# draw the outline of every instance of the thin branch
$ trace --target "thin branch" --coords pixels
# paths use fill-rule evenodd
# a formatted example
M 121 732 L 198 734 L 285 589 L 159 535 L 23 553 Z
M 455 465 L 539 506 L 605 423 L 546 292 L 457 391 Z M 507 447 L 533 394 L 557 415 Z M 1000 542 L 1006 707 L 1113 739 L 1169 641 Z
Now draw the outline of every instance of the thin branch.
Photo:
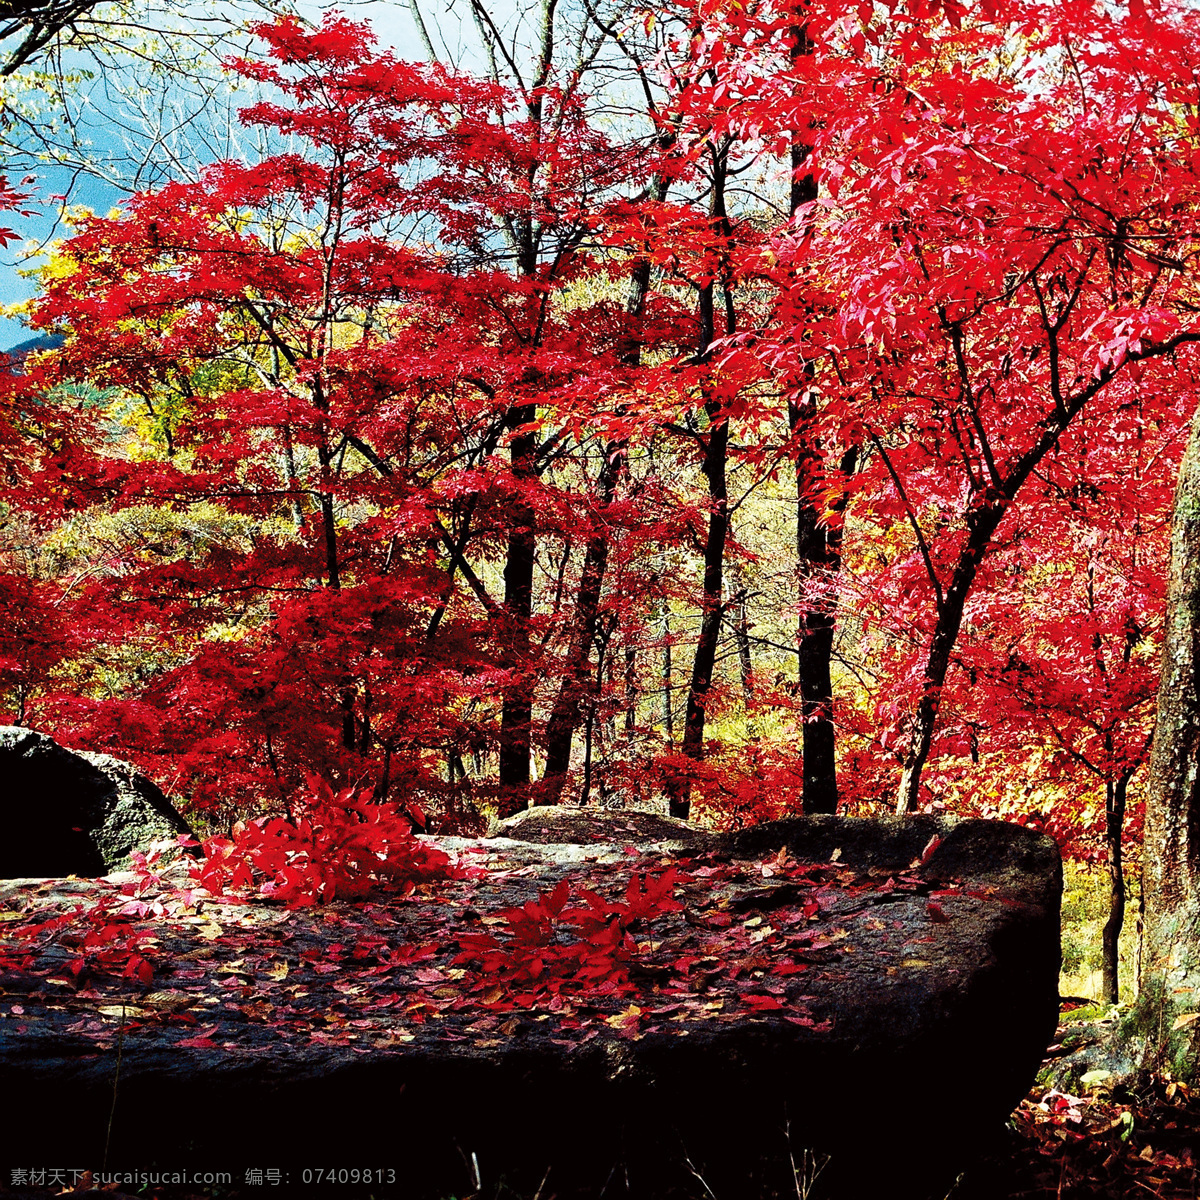
M 413 19 L 423 46 L 430 61 L 436 63 L 440 61 L 431 40 L 419 6 L 418 0 L 406 0 L 409 11 Z
M 935 590 L 936 602 L 939 618 L 943 616 L 945 605 L 945 599 L 941 583 L 934 568 L 929 547 L 902 482 L 879 438 L 872 430 L 868 430 L 868 436 L 882 458 L 899 496 L 915 534 L 921 555 L 930 580 Z

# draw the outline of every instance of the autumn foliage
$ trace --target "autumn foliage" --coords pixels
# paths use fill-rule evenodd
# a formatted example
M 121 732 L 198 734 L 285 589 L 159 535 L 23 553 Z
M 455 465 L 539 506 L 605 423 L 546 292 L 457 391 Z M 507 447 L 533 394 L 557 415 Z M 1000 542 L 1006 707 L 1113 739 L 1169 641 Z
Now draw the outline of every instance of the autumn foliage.
M 312 779 L 308 796 L 295 800 L 288 817 L 256 818 L 235 825 L 231 839 L 206 838 L 201 861 L 192 872 L 194 880 L 210 894 L 221 895 L 228 889 L 253 889 L 265 897 L 277 899 L 292 907 L 342 900 L 361 899 L 373 892 L 411 893 L 418 884 L 436 881 L 455 874 L 449 856 L 415 836 L 414 827 L 421 814 L 401 811 L 393 802 L 374 803 L 348 788 L 336 794 L 323 781 Z
M 662 11 L 648 135 L 621 135 L 579 78 L 555 71 L 522 88 L 396 58 L 345 17 L 260 24 L 258 54 L 229 65 L 259 97 L 240 114 L 269 148 L 257 162 L 227 161 L 80 222 L 48 264 L 30 323 L 65 340 L 0 382 L 7 546 L 0 578 L 0 685 L 8 718 L 136 759 L 213 832 L 203 882 L 213 890 L 256 882 L 287 902 L 328 900 L 435 879 L 448 868 L 412 829 L 470 830 L 532 802 L 651 801 L 730 825 L 798 811 L 812 788 L 800 750 L 806 725 L 829 727 L 842 812 L 932 807 L 1040 823 L 1080 857 L 1106 856 L 1137 809 L 1137 773 L 1148 752 L 1170 483 L 1196 397 L 1197 30 L 1190 10 L 1011 3 L 804 7 L 681 4 Z M 612 977 L 635 916 L 553 895 L 469 952 L 538 994 L 586 977 L 597 954 Z

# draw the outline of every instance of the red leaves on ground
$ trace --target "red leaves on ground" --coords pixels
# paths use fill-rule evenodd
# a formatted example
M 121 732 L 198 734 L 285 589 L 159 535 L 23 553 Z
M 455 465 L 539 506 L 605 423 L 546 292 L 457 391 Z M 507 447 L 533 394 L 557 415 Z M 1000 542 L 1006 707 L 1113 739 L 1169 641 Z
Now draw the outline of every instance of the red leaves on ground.
M 448 855 L 414 835 L 414 825 L 424 814 L 411 815 L 396 804 L 371 802 L 351 787 L 336 793 L 323 781 L 310 776 L 308 795 L 293 800 L 293 817 L 252 819 L 236 826 L 233 839 L 212 838 L 204 841 L 205 860 L 192 868 L 194 881 L 216 896 L 228 889 L 257 887 L 263 896 L 281 900 L 291 908 L 342 899 L 362 899 L 374 890 L 410 893 L 420 884 L 450 878 L 455 870 Z
M 94 973 L 115 976 L 144 985 L 150 984 L 154 976 L 153 954 L 145 944 L 155 941 L 152 930 L 138 927 L 135 922 L 150 911 L 149 906 L 128 902 L 119 894 L 105 897 L 92 905 L 78 905 L 67 911 L 50 916 L 47 920 L 19 926 L 10 933 L 29 949 L 0 950 L 0 968 L 23 969 L 33 965 L 35 949 L 39 942 L 54 941 L 74 952 L 65 962 L 65 969 L 78 981 Z
M 550 893 L 541 893 L 537 900 L 498 914 L 508 928 L 495 934 L 469 934 L 458 937 L 461 952 L 453 959 L 454 965 L 472 964 L 482 975 L 473 986 L 485 1006 L 507 1010 L 517 1006 L 530 1007 L 560 995 L 591 993 L 627 995 L 637 990 L 630 980 L 629 967 L 640 948 L 633 931 L 647 927 L 656 916 L 683 909 L 673 893 L 679 872 L 671 868 L 657 874 L 631 875 L 623 903 L 610 901 L 590 889 L 579 889 L 577 894 L 587 907 L 566 909 L 571 891 L 568 881 L 561 880 Z
M 975 1195 L 1024 1197 L 1030 1200 L 1124 1200 L 1151 1195 L 1167 1200 L 1191 1200 L 1200 1181 L 1197 1152 L 1200 1143 L 1200 1105 L 1187 1088 L 1166 1078 L 1149 1081 L 1134 1091 L 1101 1088 L 1081 1097 L 1036 1087 L 1014 1112 L 1005 1142 L 964 1180 L 963 1193 L 968 1199 Z

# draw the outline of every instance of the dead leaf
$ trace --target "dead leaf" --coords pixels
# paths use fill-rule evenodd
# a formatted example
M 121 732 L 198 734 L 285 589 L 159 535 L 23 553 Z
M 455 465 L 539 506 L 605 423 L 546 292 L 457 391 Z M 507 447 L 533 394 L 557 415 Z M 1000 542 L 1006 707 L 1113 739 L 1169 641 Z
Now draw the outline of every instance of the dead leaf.
M 605 1018 L 605 1023 L 625 1035 L 636 1037 L 640 1020 L 643 1010 L 636 1005 L 631 1004 L 625 1010 Z
M 96 1012 L 104 1016 L 121 1018 L 138 1016 L 144 1014 L 144 1009 L 134 1004 L 127 1004 L 123 1005 L 102 1005 L 97 1007 Z
M 200 1000 L 196 994 L 169 990 L 151 992 L 143 998 L 142 1003 L 160 1012 L 172 1013 L 182 1011 L 194 1006 Z

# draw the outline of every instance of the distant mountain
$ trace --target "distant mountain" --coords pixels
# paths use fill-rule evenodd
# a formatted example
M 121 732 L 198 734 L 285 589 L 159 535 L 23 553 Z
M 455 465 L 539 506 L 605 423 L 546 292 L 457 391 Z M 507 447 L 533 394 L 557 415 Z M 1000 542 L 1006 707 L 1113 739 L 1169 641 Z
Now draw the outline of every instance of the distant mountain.
M 7 363 L 8 369 L 17 373 L 22 371 L 25 360 L 31 353 L 58 348 L 64 344 L 65 338 L 58 334 L 49 334 L 28 339 L 6 350 L 0 352 L 0 364 Z

